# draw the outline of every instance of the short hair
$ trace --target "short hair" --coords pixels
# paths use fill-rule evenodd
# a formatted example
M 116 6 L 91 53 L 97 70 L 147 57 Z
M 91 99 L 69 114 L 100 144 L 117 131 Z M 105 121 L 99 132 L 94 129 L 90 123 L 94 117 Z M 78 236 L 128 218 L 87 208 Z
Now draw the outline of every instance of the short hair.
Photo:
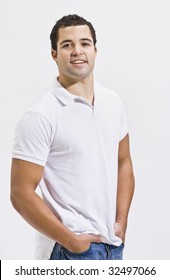
M 51 46 L 53 50 L 57 50 L 57 46 L 58 38 L 59 29 L 62 28 L 70 26 L 73 26 L 86 25 L 89 27 L 91 34 L 91 35 L 93 39 L 94 47 L 97 41 L 96 38 L 96 34 L 95 30 L 90 22 L 85 19 L 84 18 L 79 16 L 75 14 L 71 15 L 71 14 L 68 15 L 63 17 L 57 21 L 52 30 L 50 35 L 51 45 Z

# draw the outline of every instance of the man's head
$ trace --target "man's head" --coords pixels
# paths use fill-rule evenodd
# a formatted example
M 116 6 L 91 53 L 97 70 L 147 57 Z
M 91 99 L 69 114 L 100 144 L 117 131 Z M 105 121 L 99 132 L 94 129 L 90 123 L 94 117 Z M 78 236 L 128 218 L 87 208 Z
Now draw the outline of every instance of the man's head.
M 86 25 L 89 27 L 91 35 L 93 39 L 94 46 L 95 46 L 97 41 L 96 38 L 96 34 L 95 30 L 90 22 L 85 19 L 84 18 L 79 16 L 75 14 L 71 15 L 68 15 L 63 17 L 57 21 L 52 30 L 50 35 L 51 45 L 51 46 L 53 50 L 57 50 L 57 45 L 59 34 L 59 29 L 62 28 L 70 26 L 75 26 Z
M 97 51 L 95 44 L 96 44 L 96 38 L 95 31 L 91 24 L 81 17 L 74 15 L 69 15 L 64 17 L 57 22 L 53 28 L 50 36 L 51 40 L 52 50 L 52 56 L 55 62 L 57 63 L 59 72 L 59 80 L 66 84 L 66 81 L 70 80 L 75 82 L 78 81 L 83 80 L 86 78 L 92 78 L 93 74 L 93 69 L 95 64 L 95 60 Z

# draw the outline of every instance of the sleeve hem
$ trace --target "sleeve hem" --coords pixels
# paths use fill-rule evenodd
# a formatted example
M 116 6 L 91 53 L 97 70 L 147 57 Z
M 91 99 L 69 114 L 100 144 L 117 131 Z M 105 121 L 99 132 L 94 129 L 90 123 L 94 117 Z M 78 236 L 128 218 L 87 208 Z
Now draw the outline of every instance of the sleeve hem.
M 40 159 L 34 158 L 26 155 L 22 155 L 13 153 L 12 156 L 12 158 L 19 159 L 34 163 L 40 165 L 44 167 L 46 163 L 46 162 Z
M 123 132 L 119 138 L 119 142 L 124 139 L 124 138 L 128 133 L 128 129 L 127 127 L 124 131 L 124 134 Z

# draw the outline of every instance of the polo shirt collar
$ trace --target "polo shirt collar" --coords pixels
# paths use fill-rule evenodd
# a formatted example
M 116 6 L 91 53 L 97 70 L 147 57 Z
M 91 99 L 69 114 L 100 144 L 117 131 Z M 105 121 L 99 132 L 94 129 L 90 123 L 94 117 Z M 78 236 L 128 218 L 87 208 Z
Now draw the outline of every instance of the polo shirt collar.
M 72 94 L 68 91 L 59 83 L 57 79 L 55 79 L 53 83 L 53 85 L 51 89 L 52 92 L 55 96 L 56 97 L 65 105 L 68 105 L 69 103 L 74 101 L 74 100 L 77 96 Z
M 75 95 L 66 90 L 59 82 L 58 83 L 57 77 L 54 81 L 53 85 L 51 89 L 52 92 L 55 96 L 57 98 L 65 105 L 67 105 L 72 102 L 74 101 L 78 101 L 82 102 L 87 103 L 93 107 L 90 103 L 83 98 L 83 97 Z M 103 92 L 101 91 L 101 87 L 95 80 L 94 83 L 94 96 L 95 100 L 94 103 L 94 107 L 100 103 L 103 97 Z

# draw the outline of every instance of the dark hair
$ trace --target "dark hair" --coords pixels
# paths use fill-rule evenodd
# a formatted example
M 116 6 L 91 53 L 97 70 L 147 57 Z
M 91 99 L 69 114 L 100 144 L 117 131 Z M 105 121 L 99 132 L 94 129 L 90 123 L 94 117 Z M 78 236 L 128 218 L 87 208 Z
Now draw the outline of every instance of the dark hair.
M 71 26 L 86 25 L 89 27 L 93 39 L 94 47 L 97 41 L 96 38 L 96 33 L 92 25 L 92 24 L 82 17 L 79 16 L 75 14 L 71 15 L 72 14 L 65 16 L 64 16 L 60 19 L 57 21 L 52 30 L 50 35 L 51 45 L 52 49 L 57 50 L 58 32 L 60 28 Z

